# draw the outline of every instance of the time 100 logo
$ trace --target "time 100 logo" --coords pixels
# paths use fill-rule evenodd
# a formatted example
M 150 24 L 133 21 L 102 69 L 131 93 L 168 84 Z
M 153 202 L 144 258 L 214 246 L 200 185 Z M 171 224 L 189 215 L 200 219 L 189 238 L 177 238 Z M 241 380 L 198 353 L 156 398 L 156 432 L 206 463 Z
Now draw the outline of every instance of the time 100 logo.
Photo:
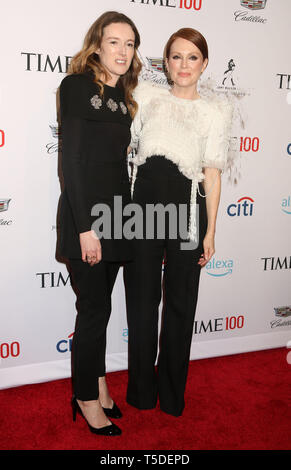
M 0 346 L 0 359 L 6 359 L 10 357 L 18 357 L 20 354 L 20 346 L 19 342 L 16 341 L 9 344 L 10 343 L 1 343 Z
M 256 152 L 259 150 L 260 144 L 260 139 L 257 137 L 252 138 L 250 137 L 241 137 L 240 140 L 240 151 L 243 152 L 249 152 L 251 151 Z
M 194 10 L 199 11 L 202 7 L 202 0 L 180 0 L 180 3 L 179 8 L 189 9 L 189 10 L 193 8 Z

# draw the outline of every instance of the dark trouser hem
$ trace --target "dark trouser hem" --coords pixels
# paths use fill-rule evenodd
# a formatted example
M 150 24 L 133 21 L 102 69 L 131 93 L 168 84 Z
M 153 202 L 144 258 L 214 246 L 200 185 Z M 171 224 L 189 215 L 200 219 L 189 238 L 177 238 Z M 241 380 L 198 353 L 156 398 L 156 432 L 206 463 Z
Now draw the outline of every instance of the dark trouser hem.
M 164 409 L 161 407 L 160 408 L 162 412 L 163 410 L 163 412 L 171 415 L 175 417 L 179 417 L 182 416 L 183 412 L 183 409 L 182 411 L 177 413 L 178 412 L 174 412 L 170 410 Z
M 91 389 L 86 391 L 77 388 L 77 386 L 74 387 L 74 383 L 73 386 L 73 393 L 75 398 L 79 400 L 84 401 L 98 400 L 100 398 L 99 397 L 98 375 L 96 378 L 96 387 L 91 386 Z M 100 377 L 101 377 L 105 376 L 105 373 L 99 376 Z
M 138 404 L 133 400 L 132 400 L 127 397 L 126 400 L 128 404 L 138 409 L 142 410 L 146 410 L 155 409 L 157 404 L 157 402 L 154 404 L 142 405 Z
M 78 316 L 77 314 L 75 331 L 72 344 L 72 366 L 73 388 L 76 397 L 82 401 L 95 400 L 99 397 L 98 377 L 105 376 L 106 331 L 111 311 L 111 294 L 120 265 L 117 263 L 111 263 L 103 261 L 92 267 L 80 260 L 70 260 L 71 270 L 77 293 Z

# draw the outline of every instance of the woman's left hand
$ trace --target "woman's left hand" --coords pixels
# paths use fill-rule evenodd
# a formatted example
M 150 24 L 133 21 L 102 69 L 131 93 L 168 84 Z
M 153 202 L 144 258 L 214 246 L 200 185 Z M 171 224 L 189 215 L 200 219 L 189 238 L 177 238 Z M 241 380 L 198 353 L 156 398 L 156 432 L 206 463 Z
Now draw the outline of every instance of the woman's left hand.
M 210 234 L 206 234 L 205 239 L 204 237 L 203 244 L 204 252 L 201 256 L 198 262 L 201 266 L 202 267 L 203 267 L 208 263 L 215 252 L 214 241 L 214 235 Z

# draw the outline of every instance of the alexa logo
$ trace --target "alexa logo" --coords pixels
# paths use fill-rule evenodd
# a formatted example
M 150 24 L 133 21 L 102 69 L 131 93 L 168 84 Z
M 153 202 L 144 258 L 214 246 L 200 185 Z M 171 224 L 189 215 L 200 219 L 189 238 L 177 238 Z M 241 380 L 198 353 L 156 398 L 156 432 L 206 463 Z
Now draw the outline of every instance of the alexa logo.
M 212 258 L 205 266 L 207 274 L 215 278 L 228 276 L 232 274 L 233 270 L 233 260 L 218 260 L 214 258 Z
M 56 346 L 57 351 L 60 353 L 62 353 L 71 352 L 72 346 L 72 338 L 74 334 L 75 333 L 73 333 L 69 335 L 67 339 L 63 339 L 58 342 Z
M 240 2 L 242 6 L 251 10 L 255 10 L 264 9 L 266 5 L 267 0 L 241 0 L 241 2 Z
M 229 205 L 227 209 L 227 214 L 232 217 L 247 216 L 252 216 L 253 214 L 253 209 L 254 201 L 252 198 L 248 197 L 242 197 L 235 203 Z
M 123 341 L 127 343 L 128 343 L 128 328 L 123 328 L 122 333 Z
M 289 197 L 283 199 L 282 202 L 281 208 L 283 212 L 289 215 L 291 214 L 291 196 L 287 196 Z

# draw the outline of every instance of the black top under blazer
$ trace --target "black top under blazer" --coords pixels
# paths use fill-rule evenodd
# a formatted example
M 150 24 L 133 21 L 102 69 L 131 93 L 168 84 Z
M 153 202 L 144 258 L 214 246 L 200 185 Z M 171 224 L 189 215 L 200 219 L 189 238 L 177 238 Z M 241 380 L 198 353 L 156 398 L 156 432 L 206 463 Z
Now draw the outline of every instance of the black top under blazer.
M 122 196 L 123 206 L 130 203 L 130 186 L 127 165 L 127 148 L 130 142 L 130 132 L 131 118 L 125 103 L 123 91 L 117 87 L 104 86 L 104 94 L 101 99 L 99 87 L 93 80 L 91 74 L 73 74 L 64 78 L 60 86 L 60 105 L 62 149 L 62 168 L 64 180 L 64 189 L 60 199 L 59 222 L 59 253 L 63 256 L 69 258 L 81 258 L 81 251 L 79 237 L 80 233 L 90 231 L 96 217 L 91 215 L 91 208 L 98 203 L 106 203 L 113 210 L 114 196 Z M 123 261 L 132 259 L 132 249 L 131 242 L 124 239 L 101 239 L 102 259 L 109 261 Z

